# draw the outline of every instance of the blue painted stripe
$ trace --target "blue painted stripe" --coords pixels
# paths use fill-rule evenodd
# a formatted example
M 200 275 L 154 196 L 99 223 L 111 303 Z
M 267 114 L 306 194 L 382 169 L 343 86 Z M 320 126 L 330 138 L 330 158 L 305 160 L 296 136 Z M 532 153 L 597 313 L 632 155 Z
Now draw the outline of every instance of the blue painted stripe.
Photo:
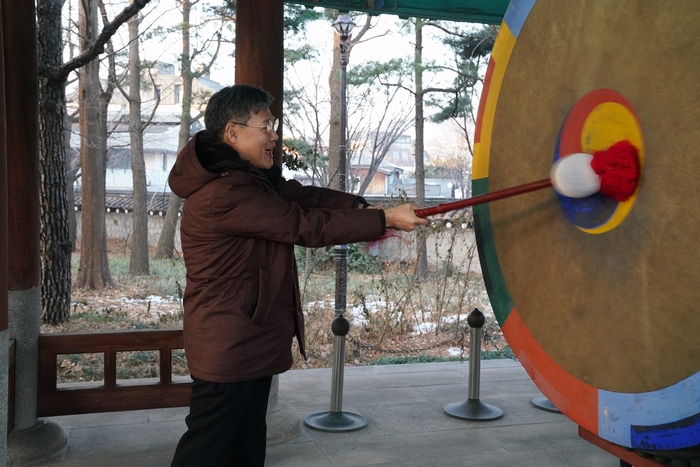
M 652 427 L 634 426 L 631 427 L 631 435 L 632 445 L 641 449 L 658 450 L 676 450 L 693 446 L 700 445 L 700 413 L 676 422 Z
M 555 191 L 557 197 L 565 215 L 570 222 L 581 229 L 594 229 L 600 227 L 610 220 L 615 213 L 618 206 L 618 202 L 604 195 L 597 193 L 587 197 L 581 198 L 571 198 L 563 195 Z M 560 128 L 557 138 L 553 160 L 553 164 L 563 156 L 561 153 L 561 141 L 562 135 L 571 111 L 569 111 Z
M 645 393 L 621 393 L 599 390 L 598 399 L 598 416 L 599 422 L 598 435 L 602 438 L 617 444 L 634 448 L 657 450 L 679 449 L 696 446 L 700 441 L 697 436 L 700 428 L 700 373 L 699 372 L 669 387 Z M 645 432 L 643 441 L 638 435 L 633 436 L 633 431 L 638 434 Z M 647 433 L 653 432 L 657 435 L 646 437 Z M 644 447 L 635 443 L 644 443 Z
M 504 21 L 507 25 L 513 35 L 517 39 L 524 23 L 537 0 L 512 0 L 509 5 L 504 16 Z

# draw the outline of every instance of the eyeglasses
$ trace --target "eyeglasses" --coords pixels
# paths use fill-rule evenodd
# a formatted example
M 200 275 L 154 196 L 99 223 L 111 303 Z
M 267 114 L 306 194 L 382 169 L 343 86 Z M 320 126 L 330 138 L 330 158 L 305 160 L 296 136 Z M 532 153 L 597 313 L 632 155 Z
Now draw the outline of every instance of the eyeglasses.
M 264 126 L 255 126 L 237 122 L 231 122 L 231 123 L 243 126 L 255 128 L 265 129 L 267 133 L 274 131 L 276 132 L 278 128 L 279 124 L 279 120 L 275 119 L 274 121 L 267 121 L 266 125 Z

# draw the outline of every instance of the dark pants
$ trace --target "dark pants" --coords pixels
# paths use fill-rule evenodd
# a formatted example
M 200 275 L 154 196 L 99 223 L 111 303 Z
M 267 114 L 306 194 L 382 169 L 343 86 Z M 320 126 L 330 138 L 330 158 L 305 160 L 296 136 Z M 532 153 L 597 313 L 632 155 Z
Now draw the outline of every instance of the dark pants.
M 234 383 L 214 383 L 193 379 L 189 414 L 186 418 L 187 430 L 179 441 L 171 467 L 263 467 L 265 458 L 266 446 L 266 414 L 272 376 L 258 380 Z

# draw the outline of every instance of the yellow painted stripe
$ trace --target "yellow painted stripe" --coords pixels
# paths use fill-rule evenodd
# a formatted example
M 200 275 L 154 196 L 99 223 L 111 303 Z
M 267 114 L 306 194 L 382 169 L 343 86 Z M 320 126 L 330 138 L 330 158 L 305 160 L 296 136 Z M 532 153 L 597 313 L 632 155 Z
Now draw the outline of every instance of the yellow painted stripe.
M 491 76 L 488 95 L 483 114 L 481 116 L 482 121 L 480 142 L 475 145 L 475 154 L 472 175 L 473 179 L 487 178 L 489 171 L 490 150 L 494 119 L 500 91 L 507 66 L 516 41 L 515 37 L 510 30 L 505 22 L 503 22 L 492 53 L 492 59 L 495 63 L 495 67 Z
M 603 224 L 595 228 L 586 229 L 576 226 L 582 231 L 591 234 L 601 234 L 609 231 L 615 228 L 622 223 L 622 221 L 626 218 L 635 202 L 637 195 L 637 191 L 633 196 L 626 201 L 618 203 L 618 205 L 612 216 Z
M 628 140 L 639 149 L 640 167 L 642 174 L 644 166 L 644 143 L 641 128 L 635 116 L 625 106 L 612 102 L 605 102 L 595 107 L 585 121 L 581 134 L 581 145 L 583 152 L 592 153 L 599 150 L 603 150 L 615 143 L 622 140 Z M 577 228 L 589 234 L 601 234 L 609 231 L 620 225 L 630 212 L 636 200 L 639 186 L 633 196 L 627 200 L 619 203 L 614 213 L 606 222 L 595 228 Z

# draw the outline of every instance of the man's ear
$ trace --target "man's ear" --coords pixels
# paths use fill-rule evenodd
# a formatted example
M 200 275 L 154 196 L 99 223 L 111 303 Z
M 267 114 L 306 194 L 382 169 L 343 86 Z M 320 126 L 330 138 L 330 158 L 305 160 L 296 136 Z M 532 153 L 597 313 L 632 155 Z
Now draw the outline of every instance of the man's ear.
M 235 143 L 238 137 L 237 132 L 235 125 L 229 122 L 226 125 L 224 129 L 223 140 L 228 144 Z

